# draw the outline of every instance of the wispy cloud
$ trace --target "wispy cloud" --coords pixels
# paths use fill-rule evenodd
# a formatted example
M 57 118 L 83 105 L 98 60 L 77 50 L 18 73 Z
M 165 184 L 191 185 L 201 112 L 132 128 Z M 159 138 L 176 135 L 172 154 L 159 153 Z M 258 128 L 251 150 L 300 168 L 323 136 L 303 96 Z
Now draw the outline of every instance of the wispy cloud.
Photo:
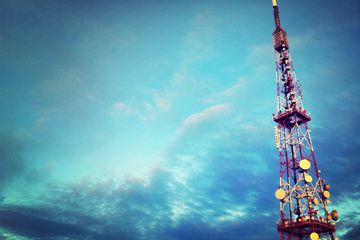
M 211 94 L 210 94 L 202 99 L 205 103 L 215 103 L 225 101 L 234 101 L 235 98 L 240 96 L 247 92 L 248 90 L 249 82 L 250 80 L 246 77 L 241 76 L 238 79 L 234 84 L 229 87 L 226 88 Z
M 214 105 L 207 108 L 200 112 L 192 114 L 183 121 L 182 126 L 178 131 L 181 133 L 182 132 L 186 131 L 187 129 L 209 120 L 213 119 L 220 116 L 222 114 L 229 112 L 231 109 L 231 105 L 226 103 L 224 104 Z
M 223 23 L 222 19 L 213 14 L 207 13 L 197 13 L 192 20 L 191 25 L 191 29 L 185 37 L 182 48 L 184 49 L 183 55 L 183 59 L 182 63 L 183 65 L 199 63 L 205 61 L 210 58 L 216 56 L 218 51 L 215 46 L 216 41 L 220 38 L 221 34 L 220 28 Z
M 127 115 L 133 115 L 137 116 L 140 120 L 153 120 L 162 114 L 170 112 L 172 109 L 172 99 L 168 96 L 162 96 L 158 92 L 150 94 L 150 99 L 141 103 L 134 102 L 134 106 L 121 101 L 119 101 L 113 104 L 110 114 L 112 116 L 116 115 L 116 113 L 123 113 Z
M 120 102 L 116 102 L 113 106 L 113 109 L 116 111 L 118 111 L 126 113 L 127 114 L 134 113 L 137 111 L 134 108 L 129 105 L 124 103 L 125 102 L 118 101 Z
M 188 133 L 195 133 L 191 139 L 187 134 L 177 135 L 177 139 L 163 158 L 163 165 L 155 169 L 146 180 L 142 179 L 127 178 L 122 181 L 110 178 L 104 181 L 96 180 L 90 178 L 70 184 L 55 184 L 38 195 L 43 205 L 34 207 L 30 210 L 16 206 L 9 207 L 9 211 L 3 211 L 4 216 L 12 217 L 15 210 L 28 218 L 40 221 L 42 224 L 35 226 L 37 234 L 29 232 L 29 228 L 20 224 L 16 225 L 0 223 L 2 227 L 24 237 L 34 237 L 51 239 L 45 229 L 48 224 L 55 226 L 64 226 L 63 230 L 55 232 L 54 237 L 74 239 L 78 238 L 89 239 L 143 239 L 147 238 L 180 239 L 193 239 L 187 232 L 195 232 L 193 237 L 201 238 L 214 235 L 221 239 L 234 239 L 236 229 L 250 227 L 246 224 L 250 219 L 254 219 L 253 208 L 263 198 L 262 194 L 267 194 L 268 190 L 262 192 L 254 190 L 255 186 L 263 184 L 266 179 L 249 181 L 257 176 L 259 171 L 265 173 L 264 168 L 260 166 L 266 157 L 262 154 L 252 156 L 240 153 L 248 147 L 235 140 L 235 136 L 242 136 L 241 131 L 233 134 L 225 133 L 231 130 L 224 119 L 232 119 L 232 104 L 224 103 L 210 106 L 185 118 L 179 128 Z M 271 214 L 271 207 L 262 206 L 263 211 Z M 118 106 L 120 111 L 126 109 L 126 105 L 121 102 Z M 193 131 L 198 128 L 205 130 L 200 132 Z M 256 169 L 249 165 L 256 164 Z M 243 240 L 248 237 L 244 233 Z M 246 138 L 253 138 L 250 134 Z

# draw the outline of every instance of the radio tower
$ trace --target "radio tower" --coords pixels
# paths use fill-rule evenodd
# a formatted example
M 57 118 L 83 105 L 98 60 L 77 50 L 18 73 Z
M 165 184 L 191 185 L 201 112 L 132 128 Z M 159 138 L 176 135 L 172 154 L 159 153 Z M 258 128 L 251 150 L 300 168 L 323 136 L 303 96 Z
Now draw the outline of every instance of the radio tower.
M 277 97 L 277 115 L 273 114 L 273 118 L 277 125 L 275 127 L 275 140 L 279 155 L 279 173 L 280 177 L 279 186 L 275 193 L 275 197 L 280 201 L 280 218 L 277 223 L 280 240 L 303 239 L 309 239 L 313 240 L 324 239 L 329 239 L 334 240 L 335 222 L 338 218 L 337 210 L 333 210 L 330 214 L 328 207 L 330 195 L 330 187 L 321 176 L 319 168 L 315 157 L 314 149 L 308 124 L 311 118 L 303 106 L 302 99 L 301 89 L 299 81 L 296 77 L 289 49 L 289 45 L 286 32 L 282 28 L 280 22 L 279 11 L 276 0 L 272 0 L 275 23 L 275 29 L 273 33 L 273 41 L 275 52 L 276 75 Z

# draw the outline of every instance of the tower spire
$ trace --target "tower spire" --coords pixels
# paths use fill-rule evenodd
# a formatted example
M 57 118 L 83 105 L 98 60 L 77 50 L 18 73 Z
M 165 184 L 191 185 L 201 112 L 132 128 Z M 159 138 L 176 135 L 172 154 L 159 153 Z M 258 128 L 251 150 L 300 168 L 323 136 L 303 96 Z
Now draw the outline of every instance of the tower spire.
M 280 29 L 281 27 L 279 13 L 279 11 L 276 0 L 272 0 L 273 4 L 273 12 L 274 16 L 275 24 L 276 29 Z
M 299 81 L 296 77 L 290 53 L 286 31 L 281 28 L 280 22 L 279 11 L 276 0 L 272 0 L 274 12 L 275 25 L 275 29 L 273 33 L 273 40 L 275 56 L 277 96 L 277 114 L 273 114 L 273 119 L 276 123 L 275 130 L 275 141 L 279 156 L 280 171 L 279 188 L 275 191 L 275 196 L 280 202 L 280 219 L 278 223 L 278 228 L 280 240 L 307 239 L 315 240 L 322 239 L 329 239 L 334 240 L 335 222 L 338 218 L 336 209 L 329 213 L 328 207 L 330 195 L 330 187 L 320 175 L 320 171 L 315 156 L 314 148 L 311 137 L 311 132 L 308 126 L 308 122 L 312 119 L 303 106 L 301 89 Z
M 275 24 L 275 29 L 273 33 L 273 41 L 275 49 L 279 52 L 281 52 L 281 50 L 284 46 L 287 50 L 288 48 L 288 43 L 286 31 L 281 28 L 280 18 L 279 13 L 279 9 L 277 5 L 277 1 L 276 0 L 272 0 L 273 6 L 273 12 Z

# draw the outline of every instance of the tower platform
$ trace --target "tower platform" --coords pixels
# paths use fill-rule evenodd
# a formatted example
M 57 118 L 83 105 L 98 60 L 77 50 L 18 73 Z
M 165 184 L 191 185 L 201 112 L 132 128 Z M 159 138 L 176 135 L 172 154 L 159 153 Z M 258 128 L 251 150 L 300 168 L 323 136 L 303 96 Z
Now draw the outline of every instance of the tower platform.
M 308 220 L 304 220 L 295 222 L 283 221 L 284 222 L 278 224 L 278 231 L 281 232 L 294 236 L 309 236 L 312 232 L 316 232 L 320 235 L 323 233 L 327 234 L 327 233 L 331 232 L 331 233 L 335 232 L 335 227 L 334 223 L 322 222 L 324 221 L 309 219 Z
M 292 128 L 295 124 L 296 123 L 300 125 L 307 122 L 311 120 L 311 117 L 307 114 L 305 110 L 302 111 L 296 108 L 297 109 L 292 109 L 289 111 L 283 113 L 279 113 L 278 116 L 274 117 L 274 121 L 281 125 L 285 126 L 288 128 Z

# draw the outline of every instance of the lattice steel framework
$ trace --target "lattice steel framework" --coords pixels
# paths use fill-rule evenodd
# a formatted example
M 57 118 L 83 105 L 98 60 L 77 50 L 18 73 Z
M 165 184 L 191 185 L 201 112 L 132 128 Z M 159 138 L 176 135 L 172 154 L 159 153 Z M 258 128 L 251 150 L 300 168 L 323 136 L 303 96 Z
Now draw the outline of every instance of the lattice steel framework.
M 328 207 L 330 195 L 330 187 L 320 175 L 320 171 L 316 159 L 310 131 L 307 123 L 312 119 L 303 106 L 301 89 L 299 81 L 296 77 L 290 53 L 288 40 L 286 32 L 281 27 L 278 6 L 276 0 L 272 0 L 274 13 L 275 25 L 275 29 L 273 33 L 273 42 L 275 51 L 276 75 L 277 97 L 277 114 L 273 114 L 273 119 L 277 124 L 274 129 L 275 131 L 275 140 L 279 155 L 279 173 L 280 177 L 278 190 L 274 193 L 280 202 L 280 219 L 278 222 L 278 229 L 281 240 L 286 239 L 310 239 L 314 240 L 321 239 L 329 239 L 334 240 L 335 222 L 338 218 L 336 210 L 329 212 Z

